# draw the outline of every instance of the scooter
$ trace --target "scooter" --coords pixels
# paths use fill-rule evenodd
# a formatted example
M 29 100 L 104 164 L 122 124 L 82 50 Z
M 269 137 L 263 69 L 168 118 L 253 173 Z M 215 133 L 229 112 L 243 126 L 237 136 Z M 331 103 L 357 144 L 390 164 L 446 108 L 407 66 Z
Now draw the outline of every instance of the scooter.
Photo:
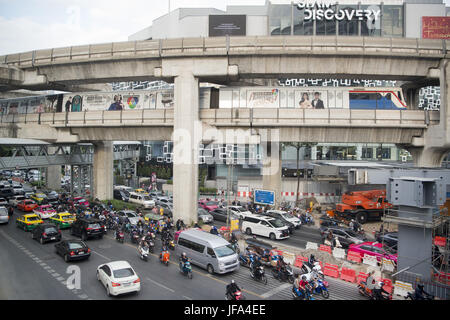
M 228 292 L 225 297 L 227 301 L 228 300 L 235 301 L 241 300 L 245 300 L 246 299 L 244 295 L 243 295 L 241 291 L 235 291 L 231 296 Z
M 169 240 L 168 243 L 168 248 L 171 250 L 175 250 L 175 245 L 173 240 Z
M 265 274 L 265 271 L 263 266 L 260 266 L 256 268 L 255 272 L 252 272 L 252 270 L 250 270 L 250 274 L 253 279 L 257 281 L 260 281 L 266 285 L 267 285 L 267 278 Z
M 153 240 L 148 240 L 149 247 L 149 251 L 152 253 L 154 252 L 154 248 L 155 244 Z
M 310 284 L 313 289 L 312 290 L 312 294 L 316 294 L 321 295 L 326 299 L 330 298 L 329 297 L 329 292 L 327 288 L 328 287 L 328 283 L 327 282 L 320 279 L 315 280 L 317 281 L 311 281 Z M 317 282 L 317 286 L 315 286 L 316 284 Z
M 170 255 L 169 251 L 165 250 L 167 251 L 162 251 L 159 258 L 161 263 L 165 264 L 167 267 L 169 264 L 170 259 Z
M 415 293 L 413 292 L 408 292 L 406 298 L 405 296 L 405 300 L 411 299 L 409 300 L 417 300 L 415 296 Z M 432 295 L 425 295 L 424 298 L 424 300 L 434 300 L 435 297 Z
M 363 281 L 362 280 L 358 286 L 358 290 L 360 294 L 361 295 L 366 297 L 370 299 L 372 299 L 373 295 L 372 290 L 367 288 L 367 286 L 366 282 Z
M 131 234 L 131 242 L 136 244 L 139 243 L 140 236 L 138 232 L 135 230 L 133 230 Z
M 149 250 L 148 246 L 144 246 L 144 247 L 139 246 L 138 249 L 140 256 L 140 257 L 142 260 L 146 261 L 148 260 Z
M 300 289 L 298 293 L 297 292 L 293 286 L 292 291 L 292 296 L 294 300 L 314 300 L 314 299 L 311 295 L 311 291 L 312 289 L 310 285 L 307 285 L 303 293 Z
M 272 276 L 280 281 L 287 281 L 292 284 L 293 282 L 294 284 L 294 277 L 292 269 L 289 265 L 287 265 L 281 270 L 281 274 L 280 275 L 276 269 L 272 269 Z
M 123 245 L 124 241 L 124 235 L 123 231 L 119 231 L 117 232 L 116 230 L 116 240 L 122 243 Z
M 189 261 L 188 261 L 184 263 L 180 261 L 179 265 L 180 271 L 183 275 L 187 275 L 188 278 L 191 279 L 193 278 L 192 267 Z
M 252 262 L 253 262 L 255 258 L 254 254 L 250 254 L 247 256 L 243 254 L 239 254 L 239 261 L 241 266 L 244 266 L 249 267 Z

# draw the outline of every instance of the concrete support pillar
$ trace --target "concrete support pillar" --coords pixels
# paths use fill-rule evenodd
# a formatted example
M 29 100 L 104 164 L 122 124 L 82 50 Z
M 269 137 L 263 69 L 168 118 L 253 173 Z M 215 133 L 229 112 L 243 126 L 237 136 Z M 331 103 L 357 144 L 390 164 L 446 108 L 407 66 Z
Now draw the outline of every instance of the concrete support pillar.
M 190 72 L 186 72 L 175 77 L 174 96 L 174 122 L 173 145 L 173 217 L 175 221 L 181 218 L 187 225 L 197 221 L 198 195 L 198 151 L 200 140 L 200 135 L 196 133 L 196 125 L 199 125 L 199 83 L 197 78 Z
M 57 165 L 53 166 L 49 166 L 47 167 L 46 176 L 46 186 L 48 189 L 57 190 L 61 189 L 61 166 Z M 53 155 L 56 151 L 57 153 L 57 148 L 53 147 L 48 147 L 48 153 Z
M 93 180 L 94 184 L 94 191 L 93 198 L 97 198 L 100 200 L 108 200 L 113 198 L 113 145 L 111 141 L 109 142 L 94 142 Z
M 278 208 L 281 202 L 282 182 L 281 176 L 282 172 L 282 161 L 280 143 L 271 141 L 273 142 L 268 142 L 265 151 L 265 159 L 263 159 L 263 167 L 262 171 L 263 179 L 263 189 L 273 191 L 275 192 L 275 206 Z
M 317 160 L 317 146 L 315 145 L 311 147 L 311 160 Z

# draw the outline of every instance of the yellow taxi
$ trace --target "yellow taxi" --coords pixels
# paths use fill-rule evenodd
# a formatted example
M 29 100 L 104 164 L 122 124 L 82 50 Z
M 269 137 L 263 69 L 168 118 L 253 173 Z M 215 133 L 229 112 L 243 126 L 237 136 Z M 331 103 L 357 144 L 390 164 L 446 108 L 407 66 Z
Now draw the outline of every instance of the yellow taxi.
M 18 228 L 22 228 L 25 231 L 30 231 L 37 227 L 40 224 L 44 223 L 43 221 L 38 215 L 34 214 L 26 214 L 21 216 L 16 219 L 16 224 Z
M 39 204 L 40 204 L 44 201 L 43 200 L 47 198 L 45 194 L 41 193 L 36 193 L 32 195 L 31 194 L 30 198 L 35 201 Z
M 150 194 L 143 189 L 141 188 L 138 189 L 135 189 L 134 191 L 135 193 L 148 195 Z
M 70 228 L 72 224 L 76 219 L 76 216 L 67 212 L 61 212 L 63 213 L 58 213 L 49 219 L 56 225 L 61 229 L 63 229 Z

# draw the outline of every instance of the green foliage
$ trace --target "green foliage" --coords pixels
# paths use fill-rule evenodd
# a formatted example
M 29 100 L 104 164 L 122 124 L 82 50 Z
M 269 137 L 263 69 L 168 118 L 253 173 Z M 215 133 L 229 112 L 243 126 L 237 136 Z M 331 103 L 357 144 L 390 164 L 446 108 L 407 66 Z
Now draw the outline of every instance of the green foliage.
M 172 169 L 170 166 L 164 165 L 156 165 L 148 164 L 144 162 L 140 162 L 137 166 L 137 175 L 141 177 L 151 177 L 151 175 L 154 171 L 156 174 L 158 179 L 170 179 L 172 176 Z
M 110 201 L 115 209 L 118 210 L 122 210 L 126 208 L 127 208 L 134 211 L 140 206 L 138 205 L 133 203 L 125 202 L 120 200 L 114 199 L 110 200 L 107 200 L 101 201 L 105 204 L 106 204 Z
M 216 195 L 217 193 L 217 189 L 215 188 L 209 188 L 203 187 L 199 187 L 199 192 L 202 194 L 207 194 Z

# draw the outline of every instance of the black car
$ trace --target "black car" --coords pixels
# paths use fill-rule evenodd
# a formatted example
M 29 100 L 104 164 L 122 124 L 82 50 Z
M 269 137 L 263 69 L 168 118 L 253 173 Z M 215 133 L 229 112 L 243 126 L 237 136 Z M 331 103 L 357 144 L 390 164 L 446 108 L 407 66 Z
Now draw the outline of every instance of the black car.
M 63 240 L 55 245 L 56 251 L 57 254 L 63 257 L 66 262 L 76 260 L 80 260 L 87 259 L 91 256 L 91 251 L 89 247 L 83 241 L 77 240 Z
M 368 241 L 368 239 L 364 236 L 360 234 L 356 233 L 351 229 L 349 228 L 336 226 L 330 227 L 325 227 L 321 226 L 320 230 L 323 240 L 326 238 L 330 230 L 332 231 L 334 237 L 337 237 L 343 248 L 348 248 L 350 244 L 360 244 L 360 243 Z
M 386 232 L 382 234 L 381 235 L 378 231 L 375 236 L 377 241 L 386 245 L 392 249 L 393 251 L 397 251 L 398 237 L 398 233 L 396 232 Z
M 14 188 L 9 187 L 5 187 L 0 189 L 0 197 L 8 200 L 14 197 L 15 195 L 13 189 Z
M 211 211 L 208 213 L 212 215 L 214 220 L 216 220 L 226 222 L 227 220 L 227 210 L 223 208 L 217 208 Z M 233 220 L 239 220 L 239 217 L 234 214 L 230 210 L 230 219 Z
M 31 235 L 33 240 L 34 239 L 39 240 L 41 244 L 52 241 L 60 241 L 62 236 L 61 232 L 58 228 L 58 227 L 53 224 L 41 224 L 36 227 L 36 228 L 32 230 Z
M 120 190 L 116 189 L 114 190 L 113 191 L 113 195 L 114 199 L 123 201 L 128 202 L 129 200 L 129 193 L 127 191 L 123 190 Z
M 71 229 L 71 235 L 80 236 L 83 241 L 85 241 L 89 238 L 97 237 L 101 239 L 106 232 L 106 228 L 101 220 L 94 218 L 79 218 L 72 224 Z

